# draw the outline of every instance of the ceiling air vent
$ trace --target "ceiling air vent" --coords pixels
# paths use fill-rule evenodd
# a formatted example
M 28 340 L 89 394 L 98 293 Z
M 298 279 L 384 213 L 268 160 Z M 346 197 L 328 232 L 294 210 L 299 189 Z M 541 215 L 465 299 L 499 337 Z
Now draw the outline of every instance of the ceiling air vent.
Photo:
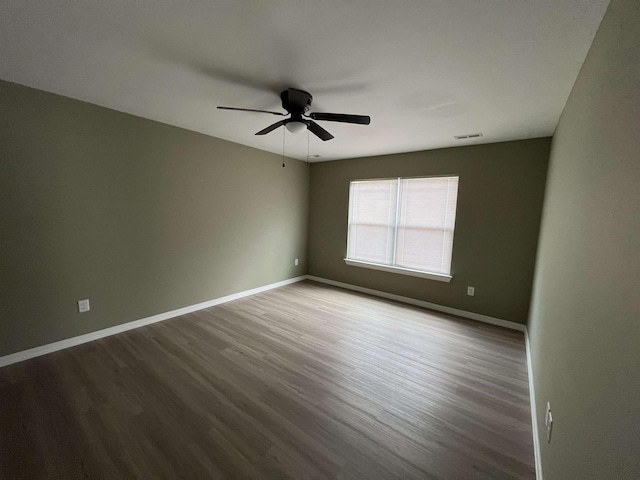
M 475 134 L 458 135 L 453 137 L 457 140 L 468 139 L 469 139 L 481 137 L 483 136 L 483 133 L 473 133 Z

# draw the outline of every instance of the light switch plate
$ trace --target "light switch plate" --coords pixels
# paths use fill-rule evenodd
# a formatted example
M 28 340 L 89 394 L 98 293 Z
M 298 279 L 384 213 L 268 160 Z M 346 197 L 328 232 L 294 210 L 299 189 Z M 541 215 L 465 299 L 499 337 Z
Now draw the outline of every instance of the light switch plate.
M 475 294 L 475 287 L 469 286 L 467 288 L 467 295 L 470 296 L 474 296 Z

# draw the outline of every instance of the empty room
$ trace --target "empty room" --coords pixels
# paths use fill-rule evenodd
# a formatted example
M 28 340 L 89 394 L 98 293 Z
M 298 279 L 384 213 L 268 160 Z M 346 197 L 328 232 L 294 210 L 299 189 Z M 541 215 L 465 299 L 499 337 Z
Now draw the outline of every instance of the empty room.
M 0 479 L 312 479 L 316 480 L 469 479 L 640 479 L 640 462 L 640 134 L 640 3 L 636 0 L 422 0 L 127 1 L 93 2 L 11 0 L 0 4 Z

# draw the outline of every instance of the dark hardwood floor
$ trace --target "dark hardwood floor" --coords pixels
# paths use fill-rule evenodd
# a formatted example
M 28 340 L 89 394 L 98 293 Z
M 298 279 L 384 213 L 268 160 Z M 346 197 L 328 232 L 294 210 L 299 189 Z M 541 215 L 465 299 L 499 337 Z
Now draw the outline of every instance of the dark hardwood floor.
M 470 479 L 535 478 L 524 340 L 522 333 L 458 318 L 310 282 L 303 282 L 235 301 L 0 369 L 0 479 L 144 478 L 225 479 Z

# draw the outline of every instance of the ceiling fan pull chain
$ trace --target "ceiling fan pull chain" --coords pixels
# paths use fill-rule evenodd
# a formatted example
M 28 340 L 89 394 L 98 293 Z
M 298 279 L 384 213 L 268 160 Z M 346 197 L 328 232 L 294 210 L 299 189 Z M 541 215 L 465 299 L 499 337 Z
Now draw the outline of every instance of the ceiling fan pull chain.
M 282 158 L 282 162 L 283 160 L 282 166 L 284 169 L 285 165 L 285 130 L 287 129 L 283 129 L 283 141 Z

